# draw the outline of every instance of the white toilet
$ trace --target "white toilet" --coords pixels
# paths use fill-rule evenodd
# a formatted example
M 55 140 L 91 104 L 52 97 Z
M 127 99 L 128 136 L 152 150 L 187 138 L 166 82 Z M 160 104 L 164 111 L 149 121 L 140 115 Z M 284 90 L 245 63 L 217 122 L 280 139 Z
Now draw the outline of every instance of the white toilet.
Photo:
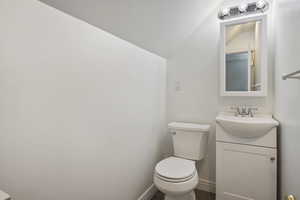
M 159 190 L 165 194 L 165 200 L 195 200 L 195 194 L 194 190 L 197 185 L 199 180 L 198 175 L 196 168 L 196 162 L 204 158 L 206 154 L 206 150 L 208 141 L 208 134 L 210 127 L 209 125 L 205 125 L 188 123 L 173 122 L 168 124 L 168 128 L 172 135 L 174 152 L 174 156 L 169 157 L 161 161 L 156 165 L 154 175 L 154 184 Z

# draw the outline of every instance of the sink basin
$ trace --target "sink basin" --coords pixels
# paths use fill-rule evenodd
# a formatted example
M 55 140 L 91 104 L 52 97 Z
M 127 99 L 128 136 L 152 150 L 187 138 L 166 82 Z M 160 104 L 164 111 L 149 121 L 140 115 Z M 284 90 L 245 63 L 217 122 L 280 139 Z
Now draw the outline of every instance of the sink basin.
M 237 137 L 244 138 L 251 138 L 260 137 L 266 134 L 273 128 L 279 125 L 279 122 L 275 120 L 270 116 L 266 116 L 244 117 L 236 117 L 236 116 L 220 114 L 216 119 L 217 122 L 227 133 Z

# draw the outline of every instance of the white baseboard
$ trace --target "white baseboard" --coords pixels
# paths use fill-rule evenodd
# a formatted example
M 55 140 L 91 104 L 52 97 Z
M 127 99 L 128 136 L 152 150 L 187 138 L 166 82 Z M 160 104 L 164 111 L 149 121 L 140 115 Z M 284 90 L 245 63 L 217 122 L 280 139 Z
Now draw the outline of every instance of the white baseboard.
M 199 190 L 205 191 L 213 193 L 215 193 L 216 189 L 216 186 L 215 182 L 205 179 L 201 179 L 200 177 L 199 182 L 197 188 Z
M 151 198 L 155 195 L 158 190 L 157 189 L 154 185 L 153 183 L 138 199 L 139 200 L 151 200 Z
M 199 183 L 196 189 L 213 193 L 215 193 L 216 188 L 215 183 L 215 182 L 208 180 L 199 178 Z M 156 187 L 155 187 L 153 183 L 137 200 L 151 200 L 151 199 L 156 193 L 158 191 Z

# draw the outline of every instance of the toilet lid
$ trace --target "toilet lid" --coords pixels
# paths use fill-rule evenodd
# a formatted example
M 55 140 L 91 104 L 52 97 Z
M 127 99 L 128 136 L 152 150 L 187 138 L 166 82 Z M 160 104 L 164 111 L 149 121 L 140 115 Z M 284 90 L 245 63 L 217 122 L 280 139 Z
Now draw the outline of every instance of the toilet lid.
M 170 157 L 161 161 L 156 165 L 155 169 L 157 173 L 161 176 L 171 179 L 183 179 L 189 177 L 193 175 L 196 169 L 195 166 L 195 162 L 190 160 L 174 157 Z

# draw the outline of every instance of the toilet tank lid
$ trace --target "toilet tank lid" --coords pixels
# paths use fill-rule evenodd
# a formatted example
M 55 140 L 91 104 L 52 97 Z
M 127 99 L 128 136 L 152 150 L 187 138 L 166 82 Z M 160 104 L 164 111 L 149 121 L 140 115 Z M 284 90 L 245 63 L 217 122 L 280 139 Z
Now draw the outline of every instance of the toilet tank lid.
M 168 128 L 172 130 L 178 130 L 195 131 L 204 132 L 208 132 L 210 128 L 210 125 L 204 124 L 191 123 L 179 122 L 172 122 L 168 124 Z

